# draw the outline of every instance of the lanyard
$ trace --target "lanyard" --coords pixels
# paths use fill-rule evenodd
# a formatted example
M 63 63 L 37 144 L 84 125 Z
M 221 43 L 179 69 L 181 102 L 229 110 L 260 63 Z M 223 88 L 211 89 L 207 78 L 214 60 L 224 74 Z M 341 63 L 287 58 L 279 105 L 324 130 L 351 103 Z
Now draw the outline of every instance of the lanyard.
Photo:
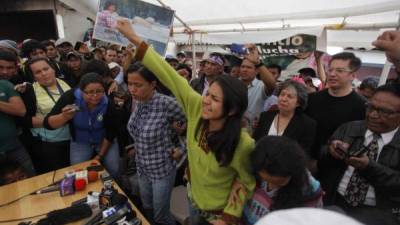
M 56 101 L 51 93 L 48 89 L 47 87 L 41 86 L 46 92 L 50 98 L 51 98 L 54 103 L 56 103 Z M 56 81 L 56 85 L 59 92 L 60 96 L 64 94 L 64 92 L 59 83 Z

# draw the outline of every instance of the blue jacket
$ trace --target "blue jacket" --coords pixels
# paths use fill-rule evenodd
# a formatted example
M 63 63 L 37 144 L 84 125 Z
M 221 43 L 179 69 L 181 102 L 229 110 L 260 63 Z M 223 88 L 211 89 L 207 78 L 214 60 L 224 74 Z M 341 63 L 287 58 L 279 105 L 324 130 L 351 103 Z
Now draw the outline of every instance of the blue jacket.
M 75 115 L 73 119 L 75 137 L 75 141 L 79 143 L 100 144 L 103 139 L 105 135 L 104 119 L 104 115 L 106 114 L 108 104 L 108 100 L 106 96 L 103 96 L 100 103 L 97 105 L 93 111 L 89 111 L 85 103 L 80 89 L 75 89 L 74 93 L 75 99 L 75 104 L 81 109 Z
M 56 115 L 60 114 L 65 106 L 72 104 L 76 104 L 82 110 L 76 113 L 73 119 L 69 121 L 71 136 L 74 141 L 82 143 L 91 143 L 96 144 L 101 142 L 105 137 L 111 143 L 118 134 L 118 127 L 122 126 L 121 123 L 122 116 L 113 103 L 105 95 L 96 108 L 91 113 L 87 108 L 82 97 L 81 91 L 77 88 L 66 91 L 57 102 L 49 114 L 45 118 L 43 124 L 46 129 L 54 129 L 49 125 L 48 120 L 50 116 Z

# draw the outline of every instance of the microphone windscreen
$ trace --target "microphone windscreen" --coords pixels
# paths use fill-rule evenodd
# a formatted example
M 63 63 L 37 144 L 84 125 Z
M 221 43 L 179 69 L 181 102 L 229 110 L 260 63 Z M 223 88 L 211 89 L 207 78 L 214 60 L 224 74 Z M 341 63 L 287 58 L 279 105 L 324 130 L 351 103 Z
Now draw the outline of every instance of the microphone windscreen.
M 56 225 L 54 224 L 60 225 L 69 223 L 77 221 L 86 218 L 90 217 L 92 215 L 92 211 L 89 205 L 85 204 L 80 204 L 82 205 L 77 205 L 58 210 L 50 211 L 52 212 L 48 213 L 46 218 L 42 219 L 37 222 L 37 225 Z
M 98 180 L 98 172 L 96 171 L 88 171 L 88 182 L 94 182 Z
M 74 184 L 75 186 L 75 191 L 79 191 L 85 189 L 86 185 L 86 181 L 82 179 L 77 179 Z
M 118 205 L 122 205 L 127 203 L 127 198 L 126 196 L 119 193 L 116 193 L 111 196 L 111 205 L 115 206 Z

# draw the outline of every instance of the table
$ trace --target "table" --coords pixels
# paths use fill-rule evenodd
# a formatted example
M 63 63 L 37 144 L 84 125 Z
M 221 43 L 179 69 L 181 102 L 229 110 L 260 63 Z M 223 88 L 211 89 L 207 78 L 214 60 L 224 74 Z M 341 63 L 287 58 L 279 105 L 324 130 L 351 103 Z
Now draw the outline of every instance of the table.
M 28 217 L 47 213 L 53 210 L 65 208 L 71 206 L 71 203 L 82 198 L 86 197 L 89 191 L 95 191 L 100 192 L 103 185 L 100 179 L 97 182 L 89 183 L 85 189 L 72 195 L 61 197 L 57 191 L 38 195 L 31 195 L 11 204 L 0 208 L 0 221 Z M 18 198 L 31 192 L 46 186 L 52 183 L 54 172 L 54 171 L 24 180 L 0 187 L 0 205 Z M 63 178 L 66 171 L 70 171 L 76 169 L 85 169 L 92 161 L 87 161 L 82 163 L 78 164 L 55 171 L 55 179 L 56 181 Z M 129 200 L 138 217 L 142 222 L 143 225 L 150 225 L 149 223 L 131 201 Z M 125 194 L 115 182 L 113 187 L 117 188 L 120 193 Z M 26 221 L 36 221 L 43 217 L 38 217 L 38 218 L 23 220 Z M 7 223 L 0 223 L 0 225 L 7 224 L 17 224 L 22 221 L 17 222 Z M 71 224 L 82 224 L 82 220 Z

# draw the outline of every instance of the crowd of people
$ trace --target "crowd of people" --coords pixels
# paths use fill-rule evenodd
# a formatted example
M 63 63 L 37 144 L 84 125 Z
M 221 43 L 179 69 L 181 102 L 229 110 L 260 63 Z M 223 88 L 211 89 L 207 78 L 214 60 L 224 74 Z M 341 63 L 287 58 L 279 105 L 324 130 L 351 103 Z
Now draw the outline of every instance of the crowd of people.
M 248 45 L 248 52 L 238 64 L 232 64 L 227 73 L 227 59 L 221 53 L 212 53 L 200 63 L 200 70 L 193 72 L 184 52 L 164 58 L 138 36 L 127 21 L 119 20 L 116 27 L 134 45 L 122 48 L 114 45 L 95 48 L 91 51 L 85 43 L 77 41 L 75 45 L 66 39 L 40 41 L 28 39 L 19 46 L 12 40 L 0 40 L 0 183 L 6 184 L 92 159 L 101 162 L 117 182 L 124 186 L 124 176 L 129 178 L 132 193 L 141 204 L 144 213 L 151 223 L 172 225 L 176 223 L 170 212 L 170 200 L 173 187 L 185 181 L 189 200 L 190 224 L 254 224 L 271 211 L 301 207 L 329 208 L 350 216 L 367 225 L 400 224 L 400 82 L 395 79 L 379 87 L 377 78 L 369 77 L 357 88 L 352 83 L 363 62 L 352 53 L 344 52 L 331 56 L 326 69 L 321 63 L 319 54 L 315 55 L 318 69 L 302 68 L 284 79 L 280 75 L 283 69 L 277 64 L 264 65 L 255 45 Z M 373 44 L 384 51 L 400 75 L 400 32 L 386 31 Z

